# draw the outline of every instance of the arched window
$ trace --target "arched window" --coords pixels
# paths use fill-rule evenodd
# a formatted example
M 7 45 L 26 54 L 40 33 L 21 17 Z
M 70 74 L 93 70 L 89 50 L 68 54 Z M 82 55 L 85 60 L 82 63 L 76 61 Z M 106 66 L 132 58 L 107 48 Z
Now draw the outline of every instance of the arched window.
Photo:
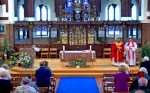
M 118 5 L 117 5 L 115 9 L 115 20 L 120 20 L 120 11 L 119 13 L 120 9 Z
M 24 8 L 22 4 L 20 7 L 19 5 L 19 18 L 18 16 L 19 20 L 19 21 L 23 21 L 24 19 Z
M 137 20 L 137 12 L 136 5 L 134 3 L 132 6 L 132 20 Z
M 120 18 L 120 14 L 119 10 L 120 10 L 118 5 L 116 4 L 112 4 L 107 7 L 109 8 L 106 8 L 106 20 L 119 20 Z
M 38 27 L 34 27 L 33 32 L 33 38 L 48 38 L 49 36 L 49 29 L 45 26 L 36 26 Z
M 27 40 L 29 37 L 29 31 L 27 29 L 23 28 L 18 28 L 20 29 L 17 29 L 15 34 L 17 42 L 19 40 Z
M 137 20 L 137 16 L 138 18 L 137 13 L 137 9 L 136 4 L 132 4 L 131 9 L 131 17 L 122 17 L 123 22 L 124 21 L 133 20 Z
M 114 20 L 114 15 L 115 11 L 113 10 L 115 10 L 113 6 L 111 4 L 108 10 L 108 20 Z
M 48 12 L 47 7 L 43 5 L 40 5 L 36 7 L 36 20 L 39 21 L 41 20 L 44 21 L 48 20 Z
M 48 16 L 46 15 L 48 15 L 46 6 L 42 6 L 41 9 L 41 17 L 42 21 L 46 21 L 48 18 Z
M 35 12 L 36 16 L 36 20 L 39 21 L 40 21 L 40 7 L 38 5 L 36 8 L 36 14 Z
M 73 21 L 71 20 L 78 21 L 88 21 L 89 20 L 90 10 L 89 12 L 90 9 L 89 4 L 90 6 L 89 1 L 90 0 L 66 0 L 65 5 L 65 9 L 64 9 L 66 14 L 67 15 L 63 17 L 65 17 L 65 21 Z

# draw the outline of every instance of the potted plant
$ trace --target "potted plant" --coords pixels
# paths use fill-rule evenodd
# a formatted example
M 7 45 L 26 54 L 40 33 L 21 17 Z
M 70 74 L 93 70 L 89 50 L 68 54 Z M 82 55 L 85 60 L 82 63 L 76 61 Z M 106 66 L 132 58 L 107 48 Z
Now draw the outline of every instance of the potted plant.
M 2 47 L 3 45 L 4 58 L 7 59 L 9 55 L 10 50 L 9 45 L 9 43 L 7 39 L 6 38 L 3 40 L 3 44 Z
M 11 66 L 17 66 L 15 65 L 20 66 L 24 68 L 31 68 L 33 64 L 33 60 L 31 56 L 26 52 L 17 52 L 19 53 L 14 53 L 11 57 Z
M 142 48 L 142 57 L 147 56 L 150 58 L 150 44 L 145 44 Z

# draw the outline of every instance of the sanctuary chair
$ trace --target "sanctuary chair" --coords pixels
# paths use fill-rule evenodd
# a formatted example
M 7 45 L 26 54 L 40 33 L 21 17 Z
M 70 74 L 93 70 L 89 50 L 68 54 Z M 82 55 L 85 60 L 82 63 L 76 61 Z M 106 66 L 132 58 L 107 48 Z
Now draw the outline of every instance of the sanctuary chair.
M 45 57 L 48 58 L 49 56 L 49 48 L 41 48 L 41 58 Z
M 49 51 L 49 56 L 50 58 L 54 57 L 57 58 L 58 57 L 57 48 L 50 48 Z
M 103 58 L 109 57 L 110 59 L 111 57 L 111 48 L 103 48 Z

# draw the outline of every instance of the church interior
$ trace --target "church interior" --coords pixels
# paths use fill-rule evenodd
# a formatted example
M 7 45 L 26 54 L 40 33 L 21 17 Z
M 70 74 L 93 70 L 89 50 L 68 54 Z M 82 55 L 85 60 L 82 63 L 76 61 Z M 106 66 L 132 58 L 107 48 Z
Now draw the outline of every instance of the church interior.
M 148 82 L 150 79 L 145 78 L 145 72 L 140 68 L 146 69 L 148 75 L 150 75 L 150 64 L 149 59 L 150 55 L 150 30 L 150 0 L 0 0 L 0 70 L 0 79 L 4 75 L 1 75 L 2 71 L 1 70 L 4 64 L 9 66 L 9 73 L 11 76 L 10 82 L 14 88 L 9 93 L 23 93 L 21 92 L 14 92 L 20 85 L 20 81 L 25 77 L 30 76 L 32 80 L 36 82 L 37 78 L 37 71 L 41 66 L 41 62 L 47 62 L 47 68 L 49 68 L 51 75 L 49 82 L 50 84 L 50 88 L 45 86 L 38 86 L 38 92 L 32 92 L 35 93 L 137 93 L 135 92 L 131 92 L 130 89 L 133 83 L 134 79 L 138 76 L 140 71 L 144 73 L 144 77 Z M 129 74 L 128 87 L 127 91 L 123 90 L 117 91 L 116 85 L 117 81 L 116 77 L 113 76 L 121 71 L 118 69 L 123 65 L 124 65 Z M 145 91 L 150 90 L 150 84 L 148 83 Z M 123 43 L 122 48 L 118 40 L 119 40 Z M 119 63 L 119 65 L 115 65 L 112 63 Z M 132 39 L 130 46 L 129 39 Z M 130 61 L 135 62 L 131 65 Z M 149 64 L 142 65 L 144 62 Z M 143 93 L 150 93 L 150 92 L 140 92 Z M 0 88 L 0 93 L 3 91 Z M 2 85 L 0 80 L 0 87 Z M 26 93 L 32 93 L 31 91 Z M 138 91 L 139 85 L 137 89 Z

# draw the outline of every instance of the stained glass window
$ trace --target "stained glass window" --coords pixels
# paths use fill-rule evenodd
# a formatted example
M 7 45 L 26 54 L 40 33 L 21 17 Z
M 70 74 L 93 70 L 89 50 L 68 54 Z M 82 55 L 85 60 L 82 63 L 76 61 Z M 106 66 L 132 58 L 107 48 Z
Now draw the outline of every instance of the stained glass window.
M 40 21 L 40 7 L 38 5 L 36 8 L 36 20 L 39 21 Z
M 132 7 L 132 20 L 137 20 L 137 11 L 135 3 Z
M 44 22 L 45 21 L 49 18 L 48 17 L 47 15 L 48 15 L 46 6 L 42 6 L 41 11 L 41 18 Z
M 17 32 L 16 39 L 19 40 L 27 40 L 29 37 L 29 31 L 28 30 L 23 28 L 19 28 L 18 30 L 17 28 Z
M 20 7 L 19 5 L 19 21 L 23 21 L 24 19 L 24 8 L 22 4 Z
M 48 20 L 48 11 L 47 7 L 43 5 L 40 5 L 36 7 L 36 20 L 39 21 L 41 20 L 44 21 Z
M 87 0 L 66 0 L 65 11 L 66 15 L 65 16 L 66 21 L 88 21 L 89 19 L 90 12 L 89 9 L 90 11 L 89 6 L 89 1 Z
M 109 8 L 106 8 L 106 20 L 111 20 L 109 21 L 116 20 L 120 20 L 120 14 L 119 10 L 120 10 L 119 6 L 115 4 L 112 4 L 107 7 Z
M 45 38 L 49 37 L 49 32 L 47 27 L 45 26 L 38 26 L 34 28 L 33 35 L 34 38 Z

